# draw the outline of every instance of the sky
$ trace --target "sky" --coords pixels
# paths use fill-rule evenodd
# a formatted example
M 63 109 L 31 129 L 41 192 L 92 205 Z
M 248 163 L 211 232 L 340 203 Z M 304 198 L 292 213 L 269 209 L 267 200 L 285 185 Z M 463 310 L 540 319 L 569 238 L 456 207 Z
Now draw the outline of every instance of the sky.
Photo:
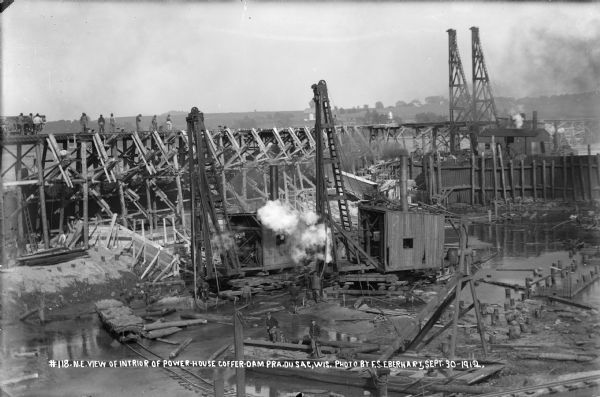
M 350 107 L 382 101 L 386 105 L 437 95 L 448 95 L 448 67 L 447 28 L 456 29 L 467 80 L 471 74 L 470 26 L 478 26 L 494 94 L 505 96 L 549 95 L 600 90 L 600 8 L 597 3 L 374 2 L 258 2 L 250 0 L 216 2 L 140 1 L 136 2 L 17 0 L 0 15 L 2 99 L 0 114 L 15 115 L 20 112 L 45 114 L 48 120 L 77 119 L 83 111 L 93 118 L 101 113 L 121 116 L 158 114 L 174 110 L 188 111 L 195 106 L 207 113 L 221 112 L 299 110 L 307 108 L 312 97 L 311 84 L 326 79 L 333 106 Z

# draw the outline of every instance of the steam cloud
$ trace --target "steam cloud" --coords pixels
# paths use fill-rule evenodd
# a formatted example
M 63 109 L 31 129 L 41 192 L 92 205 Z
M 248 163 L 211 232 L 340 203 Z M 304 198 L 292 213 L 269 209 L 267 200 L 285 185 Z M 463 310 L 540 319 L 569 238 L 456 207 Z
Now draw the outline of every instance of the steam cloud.
M 511 117 L 517 129 L 518 128 L 522 128 L 523 124 L 523 117 L 520 115 L 522 114 L 516 113 L 518 114 L 513 114 Z
M 328 262 L 332 260 L 331 249 L 332 234 L 330 229 L 326 227 L 324 223 L 318 223 L 318 216 L 313 211 L 309 212 L 301 213 L 291 208 L 277 199 L 276 201 L 269 201 L 262 207 L 257 212 L 258 217 L 264 226 L 278 233 L 284 234 L 291 242 L 291 255 L 294 262 L 298 263 L 305 259 L 319 259 Z M 322 250 L 326 247 L 325 259 Z

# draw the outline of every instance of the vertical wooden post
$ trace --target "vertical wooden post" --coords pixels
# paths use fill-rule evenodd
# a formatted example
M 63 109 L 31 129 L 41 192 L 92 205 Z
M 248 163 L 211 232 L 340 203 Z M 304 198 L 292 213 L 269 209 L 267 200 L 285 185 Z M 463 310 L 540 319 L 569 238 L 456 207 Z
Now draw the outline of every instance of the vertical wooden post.
M 23 212 L 28 210 L 28 206 L 24 204 L 22 194 L 21 186 L 16 186 L 15 190 L 17 198 L 17 207 L 22 207 L 22 210 L 17 212 L 16 216 L 17 218 L 17 255 L 20 256 L 24 251 L 25 246 L 24 235 L 24 217 Z M 17 143 L 16 153 L 15 174 L 15 180 L 19 182 L 22 178 L 21 166 L 22 156 L 22 147 L 21 143 Z
M 177 194 L 177 205 L 178 215 L 180 219 L 182 230 L 185 230 L 185 216 L 183 198 L 183 194 L 181 182 L 181 178 L 179 170 L 179 164 L 178 157 L 176 154 L 173 158 L 173 164 L 176 175 L 175 182 L 176 180 Z M 172 224 L 175 225 L 175 223 Z
M 567 201 L 567 166 L 566 155 L 563 154 L 562 159 L 562 169 L 563 195 L 563 201 Z
M 128 227 L 127 220 L 127 209 L 125 201 L 123 182 L 120 180 L 121 176 L 121 174 L 119 174 L 118 187 L 119 185 L 119 196 L 121 211 L 121 223 L 124 227 Z
M 503 198 L 506 202 L 507 198 L 506 189 L 505 172 L 502 151 L 499 151 L 498 154 L 500 162 L 501 182 Z
M 246 201 L 247 197 L 247 168 L 244 167 L 242 170 L 242 196 Z
M 571 179 L 573 200 L 576 201 L 577 199 L 576 188 L 575 169 L 575 162 L 573 154 L 572 155 L 571 153 L 570 158 Z
M 587 196 L 587 192 L 586 179 L 587 179 L 584 174 L 585 174 L 583 160 L 583 156 L 577 156 L 577 160 L 579 172 L 579 177 L 581 185 L 581 197 L 582 201 L 585 201 Z
M 600 188 L 600 153 L 597 153 L 596 156 L 596 163 L 597 177 L 597 181 Z
M 213 374 L 214 396 L 217 397 L 224 397 L 224 380 L 223 369 L 219 368 L 215 368 Z
M 0 172 L 0 263 L 5 264 L 7 263 L 6 240 L 5 238 L 6 234 L 6 221 L 4 205 L 4 188 L 3 183 L 2 172 Z M 4 148 L 0 145 L 0 166 L 2 165 L 2 161 Z
M 547 199 L 547 195 L 546 190 L 547 190 L 546 171 L 546 161 L 544 160 L 542 160 L 542 175 L 543 199 L 545 202 Z
M 493 199 L 497 201 L 498 195 L 498 188 L 497 167 L 497 158 L 495 140 L 493 135 L 492 138 L 492 147 L 493 169 L 493 184 L 494 188 Z
M 430 173 L 431 188 L 430 192 L 430 202 L 432 202 L 433 195 L 437 193 L 435 191 L 437 185 L 435 179 L 435 174 L 433 156 L 431 153 L 428 157 L 428 169 Z
M 510 176 L 511 194 L 513 201 L 516 197 L 515 185 L 514 176 L 514 166 L 512 158 L 510 161 L 509 159 Z
M 166 222 L 166 218 L 163 217 L 162 219 L 163 227 L 163 245 L 166 245 L 167 243 L 168 238 L 167 233 Z
M 288 192 L 287 174 L 284 166 L 282 170 L 283 181 L 284 193 L 285 198 L 286 202 L 290 203 L 289 190 Z
M 43 142 L 38 142 L 36 145 L 36 158 L 38 173 L 39 201 L 41 216 L 42 227 L 44 244 L 45 249 L 49 249 L 49 236 L 47 214 L 46 209 L 45 186 L 44 172 L 43 168 L 41 148 L 40 145 L 43 145 Z
M 243 327 L 240 318 L 240 314 L 237 310 L 233 315 L 234 327 L 234 340 L 235 356 L 237 361 L 243 361 L 244 359 Z M 246 397 L 245 388 L 245 371 L 243 367 L 239 367 L 241 368 L 236 368 L 236 393 L 237 397 Z
M 588 157 L 587 155 L 588 161 L 588 173 L 589 199 L 591 202 L 594 198 L 593 191 L 593 182 L 592 184 L 593 179 L 592 156 L 591 151 L 591 147 L 588 143 L 587 150 L 588 148 Z
M 83 182 L 83 242 L 85 249 L 89 248 L 89 217 L 88 210 L 89 212 L 88 203 L 89 198 L 88 195 L 89 188 L 88 183 L 87 151 L 87 144 L 85 141 L 81 141 L 81 149 L 80 147 L 81 155 L 82 172 Z
M 551 177 L 550 175 L 552 187 L 551 189 L 552 193 L 552 199 L 554 200 L 556 197 L 556 190 L 555 171 L 555 162 L 554 158 L 551 162 Z
M 475 154 L 473 153 L 472 152 L 471 159 L 471 205 L 475 205 L 475 197 L 476 169 L 476 165 Z
M 525 198 L 525 174 L 524 163 L 524 159 L 521 159 L 520 166 L 520 170 L 521 198 Z
M 532 184 L 533 200 L 535 201 L 537 198 L 537 182 L 536 173 L 537 169 L 536 165 L 536 161 L 534 158 L 532 161 L 531 170 L 532 180 Z
M 150 185 L 148 179 L 146 181 L 146 186 L 147 210 L 149 217 L 149 234 L 150 234 L 149 238 L 152 242 L 153 238 L 154 219 L 153 212 L 152 201 L 151 196 Z
M 439 153 L 436 152 L 437 160 L 436 158 L 437 172 L 437 194 L 441 194 L 443 189 L 442 178 L 442 167 L 440 158 Z
M 410 179 L 414 179 L 414 170 L 413 168 L 414 166 L 412 157 L 409 157 L 408 162 L 409 160 L 409 177 Z M 600 153 L 598 158 L 599 160 L 598 164 L 600 164 Z M 599 175 L 600 177 L 600 173 L 599 171 Z
M 485 179 L 485 152 L 481 151 L 481 157 L 480 178 L 480 183 L 481 205 L 485 205 L 486 202 L 485 197 L 485 190 L 486 186 Z

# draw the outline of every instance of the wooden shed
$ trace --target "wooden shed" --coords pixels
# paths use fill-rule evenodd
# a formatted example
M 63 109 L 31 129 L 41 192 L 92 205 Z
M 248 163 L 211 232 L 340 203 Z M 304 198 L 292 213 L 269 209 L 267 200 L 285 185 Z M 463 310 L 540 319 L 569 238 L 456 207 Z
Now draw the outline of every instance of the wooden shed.
M 444 238 L 444 216 L 420 212 L 402 211 L 381 206 L 359 205 L 360 242 L 363 249 L 380 262 L 385 272 L 391 272 L 409 270 L 435 269 L 440 268 L 443 260 Z

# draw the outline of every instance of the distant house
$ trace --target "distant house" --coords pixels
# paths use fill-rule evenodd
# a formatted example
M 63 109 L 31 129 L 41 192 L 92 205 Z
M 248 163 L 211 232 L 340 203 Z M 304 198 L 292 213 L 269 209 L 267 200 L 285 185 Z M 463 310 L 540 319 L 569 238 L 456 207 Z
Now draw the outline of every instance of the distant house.
M 501 146 L 504 153 L 508 153 L 511 158 L 521 154 L 528 155 L 543 155 L 548 154 L 552 151 L 553 145 L 552 136 L 544 129 L 499 128 L 491 128 L 481 132 L 478 137 L 478 151 L 479 153 L 491 150 L 492 141 Z

